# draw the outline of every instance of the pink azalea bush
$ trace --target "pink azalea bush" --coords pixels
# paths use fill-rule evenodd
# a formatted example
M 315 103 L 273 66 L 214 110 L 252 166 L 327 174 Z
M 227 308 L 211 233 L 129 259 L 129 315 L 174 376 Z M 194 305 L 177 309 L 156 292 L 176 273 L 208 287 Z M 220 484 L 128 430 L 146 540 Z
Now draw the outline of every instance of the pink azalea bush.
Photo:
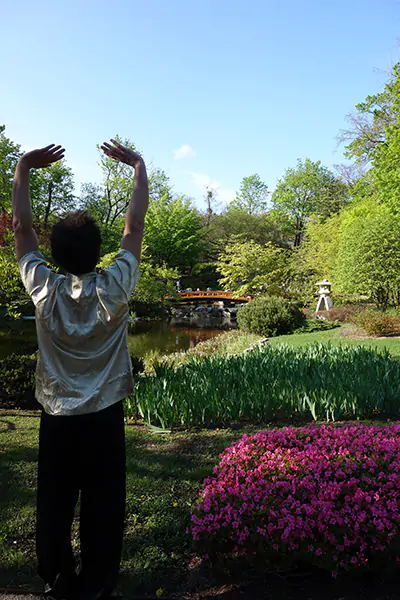
M 330 569 L 334 577 L 340 571 L 362 567 L 399 566 L 400 559 L 400 423 L 384 426 L 372 426 L 359 424 L 340 427 L 330 426 L 275 429 L 250 436 L 246 435 L 222 453 L 220 462 L 215 468 L 212 476 L 204 481 L 201 497 L 191 516 L 193 537 L 205 551 L 216 550 L 241 555 L 265 557 L 272 561 L 283 556 L 289 561 L 304 560 L 316 566 Z

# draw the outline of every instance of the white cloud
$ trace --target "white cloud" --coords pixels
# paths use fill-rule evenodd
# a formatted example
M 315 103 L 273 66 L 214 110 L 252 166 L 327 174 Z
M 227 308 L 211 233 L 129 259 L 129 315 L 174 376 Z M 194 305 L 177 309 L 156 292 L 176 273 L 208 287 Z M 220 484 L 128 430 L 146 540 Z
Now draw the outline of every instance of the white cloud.
M 195 156 L 196 154 L 192 147 L 188 144 L 184 144 L 178 149 L 173 151 L 174 156 L 176 160 L 180 160 L 186 158 Z
M 211 179 L 208 175 L 196 173 L 191 173 L 192 180 L 203 193 L 204 193 L 206 189 L 210 189 L 216 193 L 216 198 L 226 204 L 233 200 L 235 196 L 235 191 L 228 188 L 222 186 L 220 182 Z

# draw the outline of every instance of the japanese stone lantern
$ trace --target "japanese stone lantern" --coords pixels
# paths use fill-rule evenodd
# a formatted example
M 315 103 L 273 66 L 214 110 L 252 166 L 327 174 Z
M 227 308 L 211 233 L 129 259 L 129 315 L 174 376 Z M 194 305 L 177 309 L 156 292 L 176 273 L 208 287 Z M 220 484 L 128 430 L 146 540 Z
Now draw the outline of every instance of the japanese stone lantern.
M 333 308 L 333 304 L 331 296 L 331 289 L 332 283 L 325 279 L 322 281 L 315 284 L 319 287 L 319 297 L 316 312 L 320 310 L 328 310 Z

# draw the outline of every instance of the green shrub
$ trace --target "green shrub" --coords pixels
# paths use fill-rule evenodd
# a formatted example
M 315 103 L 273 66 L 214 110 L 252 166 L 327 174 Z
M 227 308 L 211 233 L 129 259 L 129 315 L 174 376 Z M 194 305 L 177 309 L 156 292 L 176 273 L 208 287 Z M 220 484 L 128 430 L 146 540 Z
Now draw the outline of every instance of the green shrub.
M 330 330 L 340 326 L 340 323 L 336 321 L 328 321 L 321 319 L 314 318 L 312 319 L 307 319 L 302 326 L 296 329 L 296 333 L 310 333 L 320 331 Z
M 38 404 L 35 398 L 35 376 L 36 370 L 37 354 L 27 355 L 10 354 L 7 357 L 0 359 L 0 406 L 5 407 L 17 407 L 27 409 L 37 408 Z
M 369 335 L 378 336 L 400 335 L 400 316 L 391 315 L 382 312 L 375 309 L 369 308 L 354 316 L 351 320 L 352 323 L 361 328 Z
M 250 302 L 239 309 L 237 317 L 239 328 L 249 332 L 254 333 L 268 337 L 290 333 L 304 322 L 304 314 L 291 302 L 287 299 L 281 297 L 269 296 L 262 296 Z

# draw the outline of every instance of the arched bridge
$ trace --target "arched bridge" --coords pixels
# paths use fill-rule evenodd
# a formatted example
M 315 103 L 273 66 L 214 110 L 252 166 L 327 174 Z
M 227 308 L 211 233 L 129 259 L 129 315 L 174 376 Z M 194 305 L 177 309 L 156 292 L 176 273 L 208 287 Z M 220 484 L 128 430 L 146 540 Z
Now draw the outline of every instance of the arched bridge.
M 226 291 L 190 291 L 192 292 L 182 291 L 183 292 L 178 292 L 173 296 L 165 296 L 169 299 L 178 299 L 184 302 L 191 302 L 198 303 L 221 301 L 239 303 L 248 302 L 253 299 L 253 295 L 247 294 L 240 296 L 235 296 L 234 292 Z

